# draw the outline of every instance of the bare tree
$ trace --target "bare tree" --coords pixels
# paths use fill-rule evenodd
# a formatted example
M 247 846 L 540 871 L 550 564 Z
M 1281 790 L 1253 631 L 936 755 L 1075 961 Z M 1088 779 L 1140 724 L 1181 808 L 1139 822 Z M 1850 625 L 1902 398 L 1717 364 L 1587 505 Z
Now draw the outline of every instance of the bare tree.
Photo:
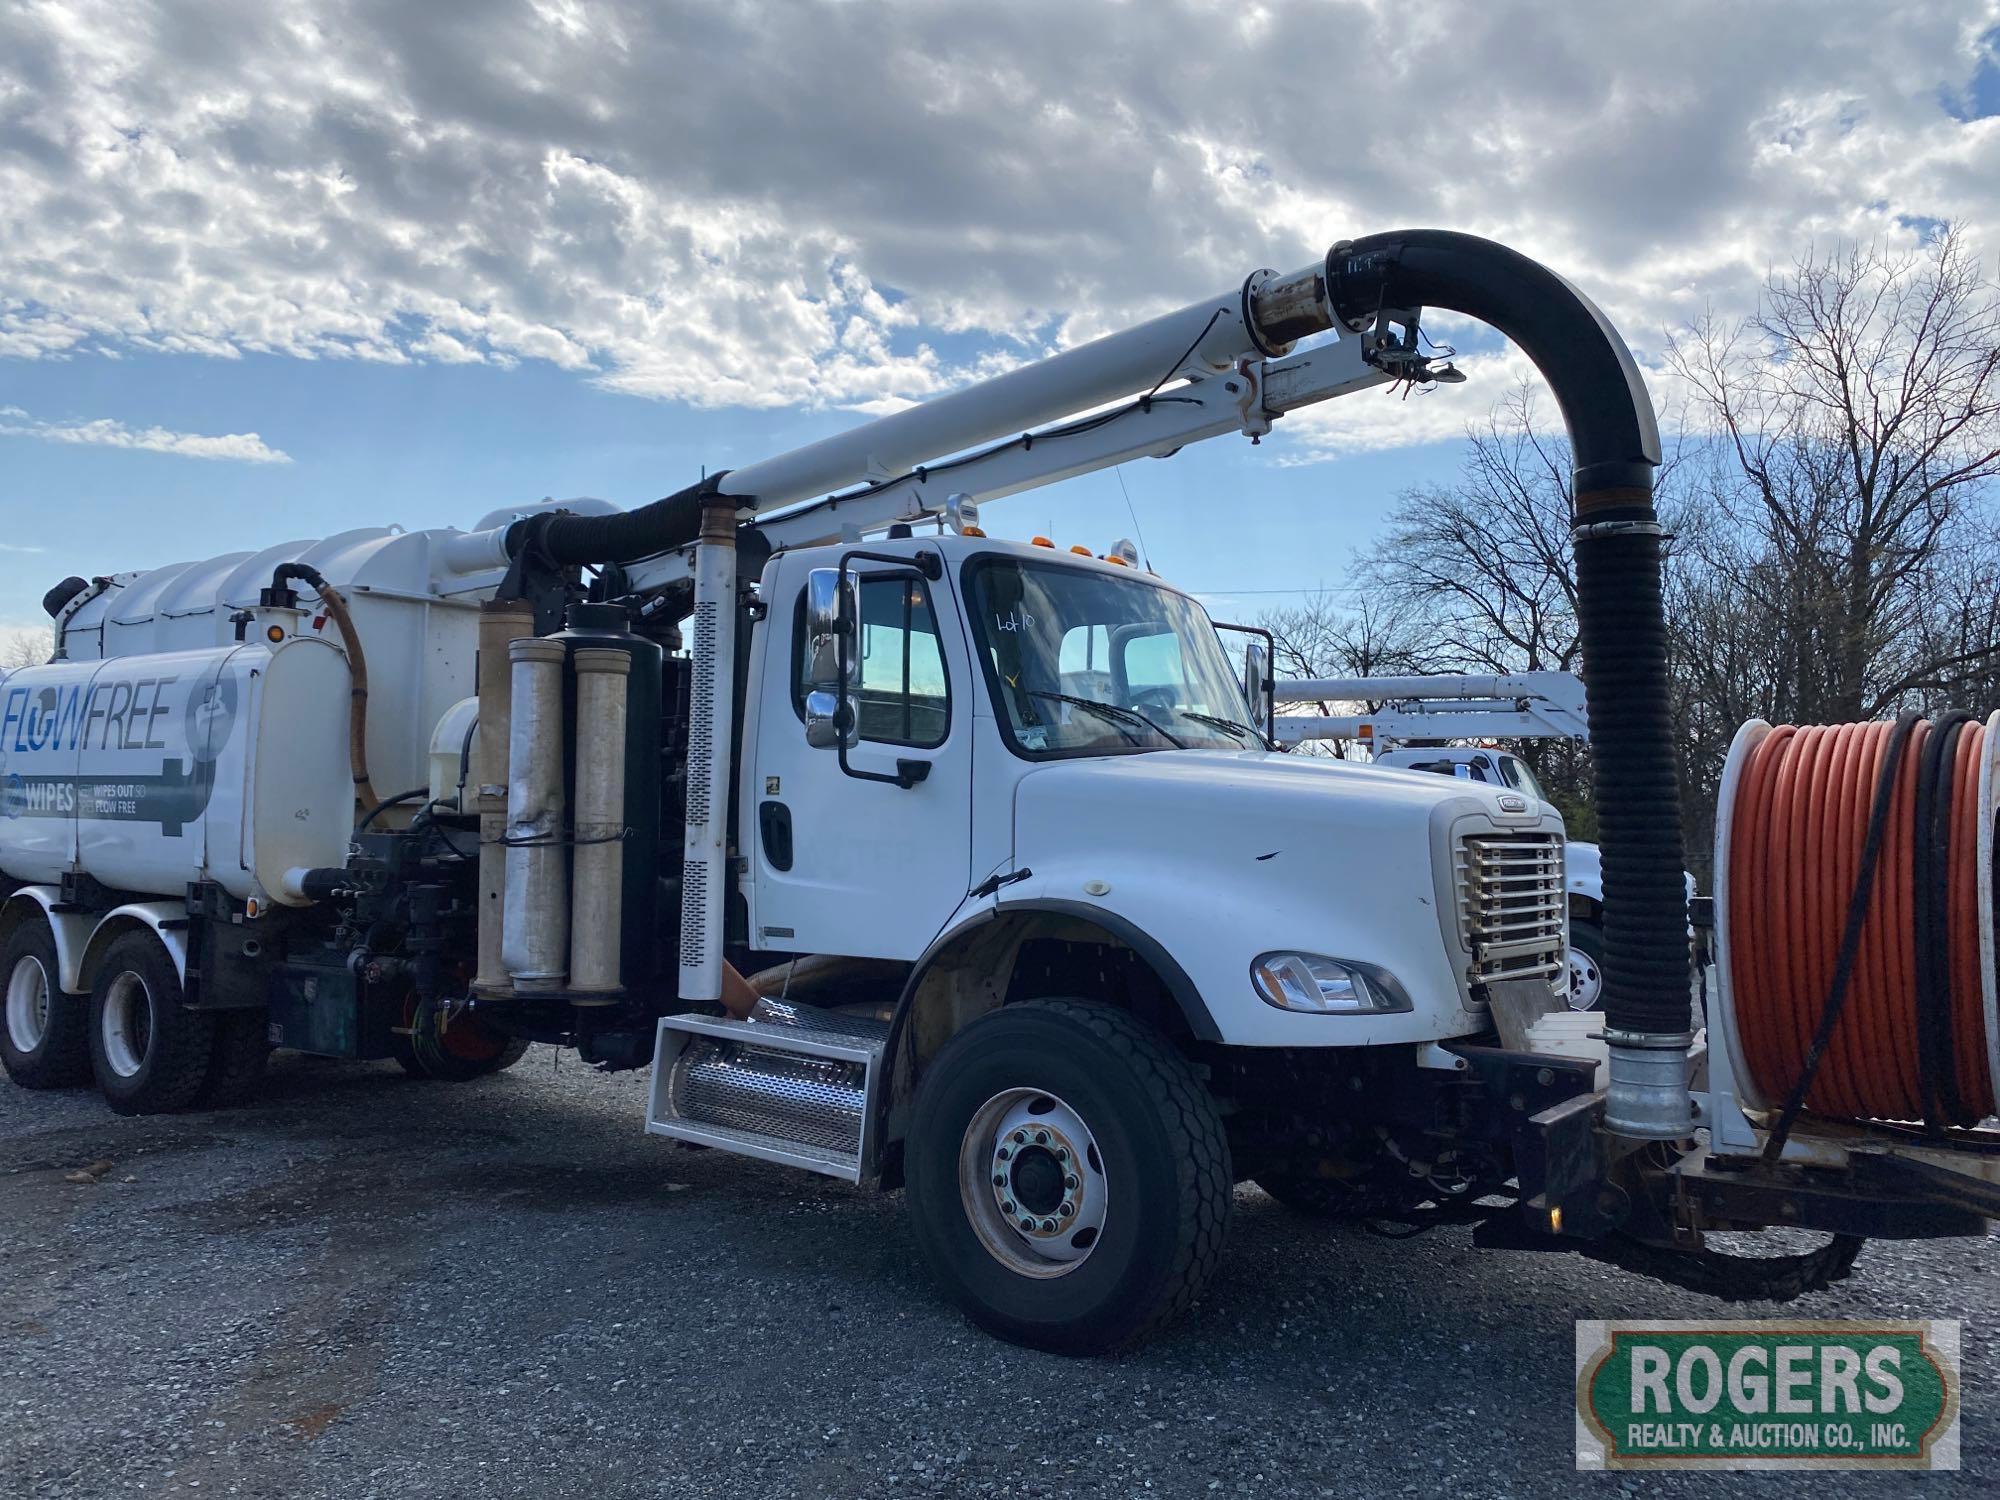
M 10 670 L 41 665 L 51 658 L 54 648 L 53 632 L 49 627 L 32 626 L 0 630 L 0 670 Z
M 1735 326 L 1704 318 L 1671 344 L 1668 359 L 1692 389 L 1698 411 L 1719 435 L 1722 461 L 1710 467 L 1711 499 L 1734 526 L 1706 560 L 1734 582 L 1770 645 L 1763 682 L 1779 690 L 1770 706 L 1788 720 L 1844 722 L 1871 717 L 1942 684 L 2000 650 L 2000 641 L 1941 634 L 1932 613 L 1940 598 L 1935 570 L 1950 552 L 1980 542 L 1987 518 L 1969 522 L 1986 482 L 2000 472 L 2000 300 L 1955 231 L 1947 229 L 1923 249 L 1894 253 L 1875 246 L 1807 253 L 1790 270 L 1770 277 L 1758 314 Z

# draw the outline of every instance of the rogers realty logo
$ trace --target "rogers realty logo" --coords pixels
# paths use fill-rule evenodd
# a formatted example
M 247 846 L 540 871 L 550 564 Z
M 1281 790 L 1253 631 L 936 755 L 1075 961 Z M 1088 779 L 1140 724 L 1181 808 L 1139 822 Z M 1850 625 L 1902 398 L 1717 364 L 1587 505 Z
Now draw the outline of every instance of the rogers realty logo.
M 1579 1322 L 1577 1326 L 1577 1466 L 1581 1469 L 1959 1469 L 1959 1322 L 1931 1320 L 1919 1322 Z

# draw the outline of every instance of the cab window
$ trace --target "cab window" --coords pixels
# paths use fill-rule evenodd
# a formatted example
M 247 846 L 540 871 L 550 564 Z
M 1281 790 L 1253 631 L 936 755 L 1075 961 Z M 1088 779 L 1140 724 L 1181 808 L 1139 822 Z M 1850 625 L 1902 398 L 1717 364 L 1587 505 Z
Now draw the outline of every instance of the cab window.
M 949 688 L 931 596 L 925 581 L 912 575 L 862 575 L 858 583 L 860 612 L 858 679 L 849 687 L 860 740 L 933 749 L 944 742 L 949 728 Z M 809 684 L 810 663 L 806 652 L 804 595 L 802 590 L 795 612 L 793 639 L 794 709 L 801 714 Z

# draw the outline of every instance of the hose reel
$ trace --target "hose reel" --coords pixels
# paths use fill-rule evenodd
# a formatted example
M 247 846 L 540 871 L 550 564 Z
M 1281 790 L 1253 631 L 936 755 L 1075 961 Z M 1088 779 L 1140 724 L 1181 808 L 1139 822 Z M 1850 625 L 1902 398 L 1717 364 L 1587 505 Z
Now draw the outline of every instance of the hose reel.
M 1937 718 L 1823 726 L 1747 724 L 1737 734 L 1726 763 L 1717 829 L 1718 937 L 1726 978 L 1710 1044 L 1725 1046 L 1742 1103 L 1780 1113 L 1770 1151 L 1803 1110 L 1838 1119 L 1923 1123 L 1934 1136 L 2000 1112 L 2000 1014 L 1996 1014 L 1994 770 L 2000 758 L 2000 713 L 1984 721 L 1955 712 Z

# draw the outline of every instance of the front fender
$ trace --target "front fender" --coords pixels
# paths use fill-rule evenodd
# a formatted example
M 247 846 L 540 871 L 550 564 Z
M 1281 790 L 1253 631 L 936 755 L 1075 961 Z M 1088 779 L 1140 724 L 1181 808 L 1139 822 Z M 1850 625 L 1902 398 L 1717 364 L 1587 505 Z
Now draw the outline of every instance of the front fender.
M 1468 1011 L 1445 942 L 1432 882 L 1370 881 L 1365 868 L 1347 885 L 1330 889 L 1303 871 L 1299 880 L 1284 878 L 1282 849 L 1251 858 L 1256 871 L 1236 884 L 1205 850 L 1200 865 L 1136 857 L 1109 841 L 1088 855 L 1032 859 L 1033 876 L 1012 889 L 1004 908 L 1073 909 L 1127 942 L 1153 965 L 1203 1039 L 1236 1046 L 1297 1047 L 1381 1045 L 1443 1040 L 1484 1031 L 1488 1019 Z M 1252 988 L 1251 965 L 1264 952 L 1304 951 L 1374 964 L 1395 975 L 1414 1002 L 1411 1011 L 1376 1015 L 1313 1015 L 1283 1011 L 1264 1002 Z

